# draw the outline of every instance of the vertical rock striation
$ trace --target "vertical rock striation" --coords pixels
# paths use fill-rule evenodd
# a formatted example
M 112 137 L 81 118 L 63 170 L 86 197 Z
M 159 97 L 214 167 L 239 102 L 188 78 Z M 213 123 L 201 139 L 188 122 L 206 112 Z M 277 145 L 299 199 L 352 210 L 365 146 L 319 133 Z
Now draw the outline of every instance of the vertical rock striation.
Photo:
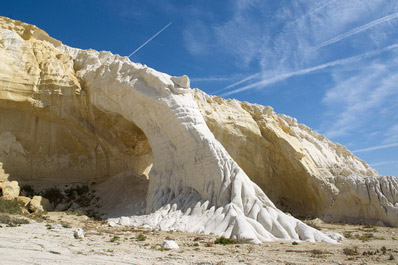
M 296 119 L 280 114 L 276 114 L 272 108 L 235 100 L 225 100 L 218 97 L 210 96 L 199 90 L 194 89 L 194 97 L 210 129 L 232 157 L 242 168 L 254 182 L 258 184 L 278 207 L 299 216 L 312 217 L 319 217 L 331 221 L 361 222 L 382 220 L 385 225 L 398 226 L 398 180 L 394 177 L 382 177 L 365 162 L 359 159 L 343 146 L 329 140 L 323 135 L 319 134 L 302 124 L 298 124 Z
M 197 90 L 190 89 L 188 76 L 173 77 L 109 52 L 101 52 L 71 48 L 53 39 L 37 27 L 0 17 L 0 119 L 0 161 L 11 178 L 33 182 L 84 182 L 96 181 L 106 183 L 144 174 L 149 178 L 144 213 L 115 219 L 123 224 L 146 225 L 156 228 L 218 234 L 243 241 L 258 242 L 272 240 L 298 240 L 336 242 L 324 234 L 279 210 L 265 194 L 264 189 L 277 204 L 295 213 L 314 216 L 326 216 L 339 219 L 359 210 L 357 217 L 379 219 L 396 226 L 397 212 L 397 183 L 394 179 L 384 178 L 341 146 L 331 142 L 289 117 L 273 113 L 270 108 L 211 97 Z M 137 203 L 136 196 L 127 192 L 123 195 L 133 204 Z M 145 183 L 139 180 L 128 183 Z M 113 210 L 113 217 L 119 215 Z

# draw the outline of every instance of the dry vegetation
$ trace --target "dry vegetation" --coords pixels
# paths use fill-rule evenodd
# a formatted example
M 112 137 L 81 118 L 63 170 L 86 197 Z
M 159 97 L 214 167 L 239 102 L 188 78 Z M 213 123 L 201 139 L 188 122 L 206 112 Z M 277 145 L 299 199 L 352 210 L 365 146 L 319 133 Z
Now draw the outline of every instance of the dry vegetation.
M 72 212 L 49 212 L 36 217 L 28 224 L 23 224 L 18 227 L 5 225 L 0 228 L 0 254 L 9 253 L 4 256 L 10 259 L 17 258 L 22 263 L 20 255 L 13 257 L 13 251 L 15 244 L 20 245 L 25 243 L 31 246 L 26 254 L 39 264 L 41 257 L 45 257 L 47 261 L 60 262 L 65 258 L 71 258 L 80 264 L 88 263 L 94 260 L 96 264 L 108 264 L 119 263 L 123 264 L 125 259 L 129 260 L 128 264 L 213 264 L 351 264 L 395 264 L 398 253 L 397 228 L 336 224 L 327 224 L 317 221 L 316 225 L 324 231 L 332 231 L 346 235 L 347 239 L 341 244 L 334 244 L 299 242 L 269 242 L 258 245 L 248 244 L 241 244 L 226 238 L 207 235 L 201 235 L 179 232 L 158 231 L 134 227 L 109 227 L 105 221 L 98 221 L 83 215 Z M 160 244 L 165 240 L 175 240 L 180 246 L 180 250 L 164 250 Z M 85 230 L 85 238 L 81 240 L 73 237 L 73 230 L 80 227 Z M 12 218 L 26 218 L 22 216 L 6 214 Z M 32 251 L 36 243 L 44 246 Z M 7 225 L 12 221 L 6 220 Z M 13 244 L 13 239 L 18 240 Z

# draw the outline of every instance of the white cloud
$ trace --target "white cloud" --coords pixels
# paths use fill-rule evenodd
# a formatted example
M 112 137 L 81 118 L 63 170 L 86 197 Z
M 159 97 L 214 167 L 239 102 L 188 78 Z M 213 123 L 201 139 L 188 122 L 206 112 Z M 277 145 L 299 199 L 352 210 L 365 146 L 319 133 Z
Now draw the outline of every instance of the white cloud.
M 371 68 L 361 71 L 357 75 L 347 77 L 339 73 L 334 75 L 334 80 L 335 86 L 328 90 L 323 99 L 323 103 L 327 106 L 328 110 L 323 123 L 321 127 L 326 135 L 331 138 L 346 136 L 356 132 L 357 128 L 364 128 L 369 127 L 374 123 L 380 123 L 381 116 L 380 111 L 384 107 L 388 113 L 394 113 L 396 110 L 395 106 L 387 104 L 388 101 L 398 97 L 398 73 L 391 72 L 388 65 L 384 65 L 374 64 Z M 386 120 L 387 124 L 392 121 Z
M 209 76 L 207 77 L 190 77 L 190 80 L 196 82 L 211 82 L 226 81 L 230 81 L 236 79 L 236 76 Z
M 302 0 L 286 2 L 251 0 L 235 0 L 231 17 L 224 22 L 215 24 L 202 23 L 202 28 L 198 29 L 195 25 L 187 29 L 185 36 L 187 48 L 194 54 L 203 56 L 208 50 L 219 49 L 219 51 L 228 53 L 236 58 L 237 66 L 250 68 L 254 65 L 259 66 L 264 83 L 268 84 L 269 80 L 280 81 L 278 77 L 328 63 L 337 59 L 334 53 L 314 52 L 313 47 L 320 43 L 324 46 L 356 34 L 354 39 L 350 37 L 351 45 L 358 44 L 356 48 L 357 52 L 368 52 L 392 44 L 385 41 L 385 33 L 392 30 L 386 22 L 396 17 L 387 16 L 398 9 L 395 0 L 375 0 L 371 1 L 359 0 L 344 1 L 340 0 L 326 0 L 322 1 Z M 235 89 L 234 93 L 245 91 Z M 367 34 L 357 34 L 366 30 Z M 228 88 L 234 88 L 234 83 Z M 380 25 L 374 31 L 376 25 Z M 362 41 L 358 42 L 360 36 Z M 247 81 L 242 79 L 242 83 Z
M 188 24 L 190 24 L 190 28 L 183 31 L 183 39 L 186 47 L 192 54 L 201 56 L 204 54 L 208 53 L 211 45 L 211 33 L 204 23 L 200 21 L 192 21 Z
M 377 55 L 383 52 L 392 50 L 398 48 L 398 44 L 394 44 L 382 49 L 343 59 L 333 61 L 320 65 L 299 70 L 299 71 L 290 72 L 278 75 L 271 78 L 265 79 L 228 92 L 223 93 L 221 96 L 228 96 L 251 89 L 258 89 L 263 88 L 267 86 L 284 80 L 292 77 L 307 74 L 316 71 L 331 67 L 352 63 L 367 58 Z M 247 81 L 248 77 L 231 85 L 224 89 L 234 87 L 239 84 L 244 83 L 241 81 Z
M 398 124 L 393 124 L 395 125 L 390 126 L 390 128 L 385 132 L 384 137 L 384 143 L 391 143 L 398 142 Z M 398 122 L 398 120 L 395 121 Z M 390 117 L 393 118 L 395 117 Z
M 380 162 L 377 162 L 369 164 L 373 167 L 378 167 L 382 166 L 389 165 L 393 164 L 398 165 L 398 161 L 384 161 Z

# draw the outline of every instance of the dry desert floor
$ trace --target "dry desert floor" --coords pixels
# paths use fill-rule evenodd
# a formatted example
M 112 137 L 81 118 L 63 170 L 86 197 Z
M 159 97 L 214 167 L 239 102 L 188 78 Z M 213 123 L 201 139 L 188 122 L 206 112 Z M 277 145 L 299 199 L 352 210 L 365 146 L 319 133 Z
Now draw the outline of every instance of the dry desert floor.
M 330 231 L 344 234 L 347 238 L 340 244 L 311 243 L 303 242 L 269 242 L 257 245 L 251 244 L 236 244 L 226 245 L 214 244 L 216 236 L 175 232 L 157 231 L 148 229 L 127 227 L 109 227 L 105 221 L 95 221 L 85 216 L 79 216 L 73 213 L 57 212 L 50 212 L 36 220 L 30 220 L 30 223 L 12 227 L 0 223 L 0 264 L 221 264 L 353 264 L 398 264 L 398 228 L 323 223 L 319 221 L 313 223 L 323 231 Z M 181 248 L 177 250 L 163 250 L 160 245 L 166 239 L 175 240 Z M 74 232 L 75 228 L 83 228 L 86 236 L 82 239 L 74 239 Z

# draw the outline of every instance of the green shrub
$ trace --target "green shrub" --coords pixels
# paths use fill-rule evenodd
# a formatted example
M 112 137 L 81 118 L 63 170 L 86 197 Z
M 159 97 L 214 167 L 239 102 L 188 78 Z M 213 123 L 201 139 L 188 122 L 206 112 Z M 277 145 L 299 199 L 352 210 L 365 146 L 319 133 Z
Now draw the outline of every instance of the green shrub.
M 77 186 L 69 188 L 64 191 L 65 193 L 66 198 L 69 202 L 72 201 L 79 200 L 80 198 L 81 197 L 87 195 L 87 194 L 89 191 L 89 187 L 86 185 L 77 185 Z
M 299 243 L 295 241 L 291 243 L 293 244 L 291 245 L 298 245 Z
M 365 251 L 361 254 L 365 256 L 376 255 L 377 253 L 377 251 L 373 251 L 369 250 L 367 251 Z
M 0 197 L 0 213 L 17 214 L 21 214 L 23 206 L 22 203 L 16 200 L 9 200 L 1 199 Z
M 352 256 L 354 255 L 358 255 L 358 252 L 357 247 L 351 248 L 346 247 L 346 248 L 343 249 L 343 253 L 346 255 Z
M 214 243 L 217 244 L 227 245 L 228 244 L 234 244 L 238 243 L 234 240 L 229 238 L 226 238 L 222 236 L 222 237 L 217 238 Z
M 387 249 L 386 248 L 385 246 L 382 246 L 380 250 L 382 251 L 383 255 L 386 254 Z
M 45 189 L 41 194 L 44 198 L 48 199 L 53 205 L 56 205 L 62 203 L 65 198 L 64 194 L 62 193 L 60 189 L 56 187 L 52 187 L 52 188 Z
M 16 225 L 25 224 L 29 224 L 29 220 L 22 218 L 13 217 L 6 215 L 2 214 L 1 216 L 0 214 L 0 223 L 9 225 L 11 224 Z
M 62 223 L 62 227 L 65 228 L 71 228 L 71 225 L 70 225 L 66 223 Z
M 116 235 L 115 235 L 111 238 L 110 242 L 114 242 L 120 239 L 120 237 Z
M 368 241 L 374 238 L 374 234 L 372 233 L 365 233 L 361 235 L 356 235 L 356 238 L 364 242 L 367 241 Z
M 352 231 L 344 231 L 343 234 L 345 238 L 349 239 L 353 237 Z
M 140 241 L 145 241 L 147 238 L 145 235 L 141 234 L 140 233 L 137 237 L 137 240 Z
M 326 254 L 330 254 L 330 252 L 325 251 L 317 249 L 314 249 L 310 251 L 311 254 L 318 255 Z

